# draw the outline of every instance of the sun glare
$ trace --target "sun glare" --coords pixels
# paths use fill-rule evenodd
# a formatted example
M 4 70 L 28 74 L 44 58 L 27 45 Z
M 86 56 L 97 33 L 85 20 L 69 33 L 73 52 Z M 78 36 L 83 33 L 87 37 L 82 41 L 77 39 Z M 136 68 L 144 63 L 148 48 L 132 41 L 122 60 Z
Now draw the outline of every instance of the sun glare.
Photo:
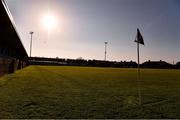
M 53 29 L 57 24 L 57 20 L 55 16 L 51 14 L 48 14 L 44 16 L 43 19 L 43 24 L 48 30 L 49 31 Z

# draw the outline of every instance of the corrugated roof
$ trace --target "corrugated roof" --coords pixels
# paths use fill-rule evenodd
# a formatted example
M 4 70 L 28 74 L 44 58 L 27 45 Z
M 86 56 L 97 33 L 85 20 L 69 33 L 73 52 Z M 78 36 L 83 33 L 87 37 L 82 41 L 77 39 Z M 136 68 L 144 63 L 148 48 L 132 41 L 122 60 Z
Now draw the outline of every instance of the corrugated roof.
M 7 54 L 11 56 L 9 57 L 23 58 L 28 56 L 26 51 L 21 41 L 21 39 L 17 31 L 15 23 L 11 14 L 7 6 L 7 5 L 4 0 L 1 0 L 0 5 L 0 47 L 1 49 L 5 49 L 7 50 L 9 54 Z

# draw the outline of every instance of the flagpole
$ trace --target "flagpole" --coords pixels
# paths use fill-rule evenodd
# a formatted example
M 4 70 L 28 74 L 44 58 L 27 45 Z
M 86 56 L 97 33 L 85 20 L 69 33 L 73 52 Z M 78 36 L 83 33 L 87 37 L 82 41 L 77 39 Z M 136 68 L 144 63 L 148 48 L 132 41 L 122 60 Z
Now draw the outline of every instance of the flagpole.
M 142 104 L 142 100 L 141 91 L 141 87 L 140 74 L 140 64 L 139 51 L 139 42 L 137 42 L 137 52 L 138 66 L 138 91 L 139 103 L 140 107 Z

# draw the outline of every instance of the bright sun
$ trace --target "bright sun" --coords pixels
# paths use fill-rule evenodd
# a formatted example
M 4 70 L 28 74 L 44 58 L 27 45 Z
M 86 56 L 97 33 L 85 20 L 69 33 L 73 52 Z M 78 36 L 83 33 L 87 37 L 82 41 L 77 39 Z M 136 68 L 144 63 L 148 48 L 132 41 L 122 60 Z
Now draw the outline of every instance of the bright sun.
M 44 16 L 43 19 L 43 24 L 48 30 L 49 31 L 53 29 L 57 24 L 57 21 L 55 16 L 51 14 L 48 14 Z

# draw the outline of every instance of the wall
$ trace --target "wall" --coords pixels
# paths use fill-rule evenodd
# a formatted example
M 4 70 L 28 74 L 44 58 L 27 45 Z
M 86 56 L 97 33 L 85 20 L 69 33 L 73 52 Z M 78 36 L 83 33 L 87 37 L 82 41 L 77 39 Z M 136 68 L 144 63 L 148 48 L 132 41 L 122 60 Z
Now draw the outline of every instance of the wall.
M 26 66 L 26 62 L 24 61 L 23 61 L 13 58 L 0 57 L 0 76 L 2 76 L 2 75 L 15 72 L 16 70 L 24 68 Z

